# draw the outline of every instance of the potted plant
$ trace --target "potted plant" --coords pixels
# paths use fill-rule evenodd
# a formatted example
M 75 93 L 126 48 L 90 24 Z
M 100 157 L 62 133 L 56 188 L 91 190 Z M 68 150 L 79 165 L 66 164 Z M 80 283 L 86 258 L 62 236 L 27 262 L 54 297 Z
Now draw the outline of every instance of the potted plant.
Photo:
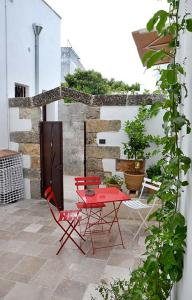
M 114 175 L 110 177 L 105 177 L 103 183 L 108 187 L 118 187 L 116 188 L 121 189 L 122 183 L 123 185 L 123 180 L 120 176 L 116 175 Z
M 150 157 L 150 153 L 145 152 L 146 148 L 150 147 L 150 143 L 152 140 L 152 136 L 146 134 L 145 126 L 144 121 L 150 118 L 150 111 L 147 107 L 143 106 L 139 108 L 139 113 L 133 121 L 126 121 L 124 129 L 128 137 L 128 142 L 123 144 L 124 149 L 124 153 L 127 157 L 127 168 L 124 172 L 125 182 L 128 190 L 135 191 L 139 191 L 145 174 L 145 159 Z

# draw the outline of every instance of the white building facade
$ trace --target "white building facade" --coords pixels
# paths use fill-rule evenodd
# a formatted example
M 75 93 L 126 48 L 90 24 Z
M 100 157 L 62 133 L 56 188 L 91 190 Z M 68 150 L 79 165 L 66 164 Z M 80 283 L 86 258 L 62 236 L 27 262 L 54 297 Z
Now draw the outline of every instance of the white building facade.
M 84 68 L 81 62 L 79 57 L 72 47 L 61 47 L 61 82 L 65 82 L 65 76 L 68 74 L 73 74 L 77 68 L 78 69 L 84 70 Z
M 9 123 L 8 98 L 19 96 L 31 96 L 35 95 L 35 37 L 33 28 L 33 24 L 39 24 L 43 27 L 39 37 L 39 93 L 45 90 L 49 90 L 60 85 L 60 28 L 61 18 L 44 0 L 0 0 L 0 110 L 1 114 L 0 123 L 0 149 L 11 148 L 15 147 L 9 143 L 9 131 L 19 131 L 19 126 Z M 57 115 L 57 108 L 55 104 L 51 104 L 51 108 L 47 109 L 48 118 L 50 119 Z M 12 109 L 12 113 L 15 114 L 15 121 L 17 118 L 17 112 Z

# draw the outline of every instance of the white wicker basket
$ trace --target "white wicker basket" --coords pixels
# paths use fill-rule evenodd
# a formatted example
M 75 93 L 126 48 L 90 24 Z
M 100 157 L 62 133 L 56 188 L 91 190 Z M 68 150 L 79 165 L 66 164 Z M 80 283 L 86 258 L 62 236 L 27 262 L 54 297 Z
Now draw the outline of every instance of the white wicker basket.
M 12 202 L 14 202 L 23 198 L 24 196 L 24 189 L 23 174 L 22 159 L 22 155 L 16 152 L 11 151 L 7 150 L 2 150 L 4 151 L 0 151 L 0 204 L 4 204 Z

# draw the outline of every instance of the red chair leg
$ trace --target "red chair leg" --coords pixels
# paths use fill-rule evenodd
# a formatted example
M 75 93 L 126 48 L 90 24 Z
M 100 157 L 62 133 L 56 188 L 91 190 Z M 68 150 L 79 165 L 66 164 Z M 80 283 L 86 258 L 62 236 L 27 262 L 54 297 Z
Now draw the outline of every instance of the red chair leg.
M 71 224 L 68 220 L 69 225 L 70 224 L 68 228 L 68 231 L 70 227 L 72 227 L 71 231 L 70 232 L 70 233 L 64 229 L 62 225 L 58 222 L 58 224 L 62 229 L 64 231 L 64 235 L 68 235 L 67 236 L 65 240 L 61 245 L 56 254 L 57 256 L 69 238 L 70 239 L 71 239 L 74 244 L 78 247 L 81 252 L 85 255 L 85 253 L 82 249 L 77 243 L 71 236 L 72 233 L 75 229 L 78 224 L 78 220 L 75 224 L 76 225 L 71 225 Z

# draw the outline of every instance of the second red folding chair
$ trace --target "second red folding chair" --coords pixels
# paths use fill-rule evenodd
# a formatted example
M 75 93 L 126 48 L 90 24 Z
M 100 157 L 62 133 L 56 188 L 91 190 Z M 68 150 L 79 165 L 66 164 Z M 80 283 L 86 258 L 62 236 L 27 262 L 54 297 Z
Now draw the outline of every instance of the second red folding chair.
M 85 225 L 84 233 L 82 234 L 86 234 L 91 226 L 91 220 L 97 220 L 97 221 L 102 219 L 102 210 L 105 206 L 106 205 L 102 203 L 92 204 L 85 204 L 87 203 L 81 201 L 76 203 L 77 207 L 77 208 L 81 210 L 84 216 L 83 219 L 82 219 Z M 78 189 L 81 187 L 85 188 L 90 187 L 95 187 L 99 188 L 100 183 L 101 185 L 101 180 L 99 176 L 88 176 L 86 177 L 76 177 L 75 180 L 75 185 L 77 188 Z
M 77 225 L 79 225 L 82 218 L 80 210 L 60 210 L 54 193 L 50 185 L 44 192 L 44 196 L 47 201 L 52 215 L 54 219 L 58 226 L 62 229 L 63 233 L 63 234 L 60 239 L 60 241 L 61 245 L 56 254 L 58 254 L 69 239 L 76 245 L 83 254 L 85 254 L 80 245 L 76 242 L 72 236 L 72 233 L 75 231 L 78 236 L 79 236 L 81 240 L 85 240 L 81 234 L 77 229 Z M 67 225 L 66 229 L 63 224 L 64 224 L 64 221 Z

